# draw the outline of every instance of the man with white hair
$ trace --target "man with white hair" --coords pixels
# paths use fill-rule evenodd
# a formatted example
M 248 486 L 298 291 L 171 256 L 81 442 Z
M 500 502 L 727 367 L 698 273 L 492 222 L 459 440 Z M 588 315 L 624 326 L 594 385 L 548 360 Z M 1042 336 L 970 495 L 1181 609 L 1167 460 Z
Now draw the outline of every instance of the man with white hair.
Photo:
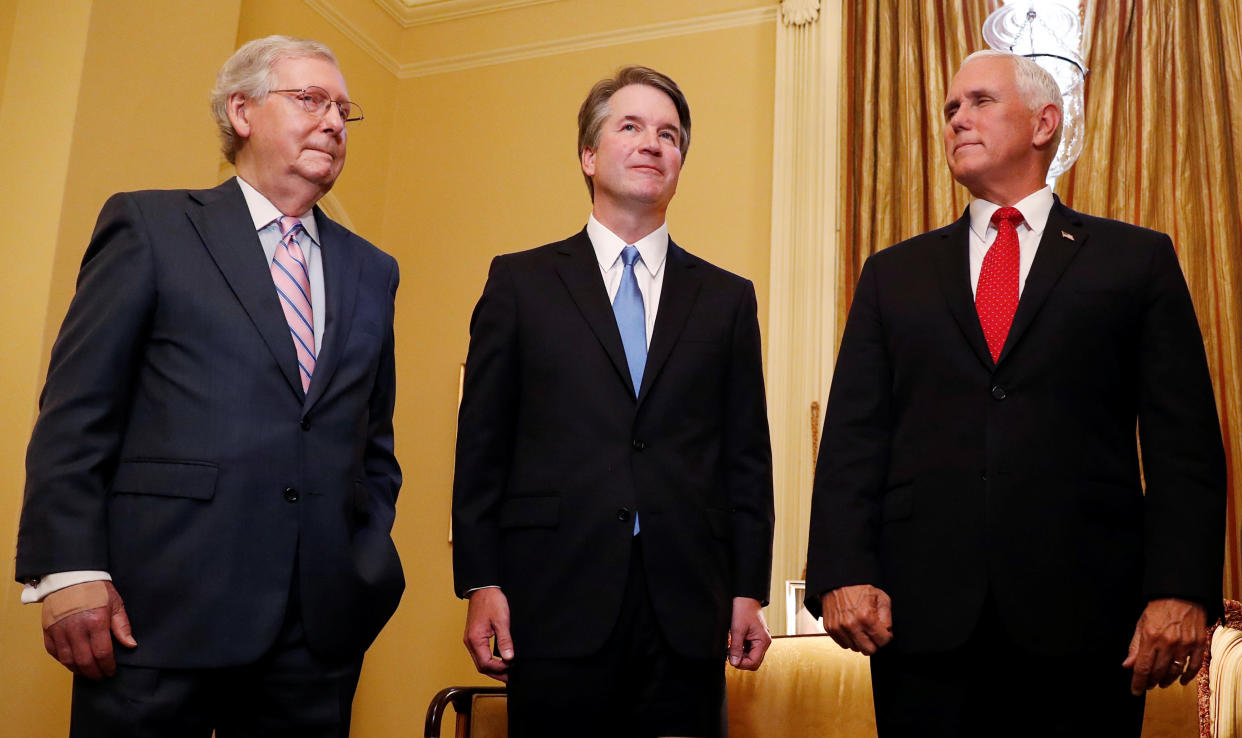
M 238 174 L 214 189 L 120 193 L 106 202 L 80 268 L 77 291 L 55 344 L 30 446 L 15 570 L 26 602 L 42 601 L 45 648 L 74 674 L 72 737 L 345 736 L 364 651 L 396 608 L 405 582 L 390 535 L 401 476 L 393 451 L 394 364 L 393 321 L 398 272 L 394 259 L 326 217 L 316 204 L 332 187 L 344 164 L 349 123 L 363 118 L 329 49 L 314 41 L 273 36 L 245 44 L 221 68 L 211 100 L 226 156 Z
M 806 603 L 840 645 L 871 655 L 877 723 L 882 736 L 1140 735 L 1145 689 L 1191 679 L 1203 661 L 1206 623 L 1221 610 L 1225 474 L 1222 444 L 1201 334 L 1171 240 L 1164 234 L 1075 212 L 1062 204 L 1044 183 L 1060 137 L 1060 94 L 1052 77 L 1027 58 L 991 50 L 970 55 L 953 80 L 945 101 L 943 138 L 950 171 L 975 197 L 958 222 L 873 254 L 862 270 L 834 373 L 814 489 L 809 542 Z

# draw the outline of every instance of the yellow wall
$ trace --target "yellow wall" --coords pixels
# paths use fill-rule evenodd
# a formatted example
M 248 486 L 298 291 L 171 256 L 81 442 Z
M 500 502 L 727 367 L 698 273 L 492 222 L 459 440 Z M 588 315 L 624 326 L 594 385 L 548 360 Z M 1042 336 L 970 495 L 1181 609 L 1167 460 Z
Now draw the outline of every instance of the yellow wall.
M 5 228 L 0 230 L 0 256 L 5 262 L 4 288 L 0 290 L 0 315 L 4 316 L 5 361 L 0 362 L 0 407 L 6 408 L 6 421 L 0 427 L 0 473 L 5 481 L 5 493 L 0 496 L 0 531 L 7 546 L 14 545 L 21 497 L 24 448 L 33 417 L 43 359 L 42 342 L 45 311 L 52 283 L 52 260 L 60 209 L 64 194 L 77 98 L 77 82 L 82 66 L 90 8 L 73 2 L 34 2 L 10 4 L 8 16 L 12 21 L 11 41 L 0 103 L 0 125 L 7 135 L 0 137 L 0 160 L 5 163 L 6 176 L 0 179 L 0 199 L 8 211 Z M 6 687 L 0 691 L 0 715 L 6 716 L 3 730 L 14 735 L 50 735 L 48 729 L 67 725 L 68 677 L 43 653 L 38 611 L 18 605 L 19 586 L 7 581 L 0 589 L 0 673 Z M 34 710 L 52 711 L 53 716 L 45 721 Z
M 468 320 L 492 256 L 561 238 L 581 228 L 591 207 L 574 156 L 576 110 L 591 83 L 627 63 L 646 63 L 672 75 L 688 94 L 694 115 L 693 143 L 669 217 L 672 237 L 694 253 L 756 281 L 762 321 L 766 317 L 775 28 L 771 22 L 614 46 L 418 78 L 398 79 L 302 0 L 197 0 L 193 2 L 0 0 L 0 122 L 8 133 L 0 157 L 25 179 L 6 178 L 0 193 L 22 218 L 0 237 L 10 270 L 0 294 L 8 361 L 0 365 L 9 420 L 0 432 L 0 474 L 9 492 L 0 497 L 0 535 L 13 545 L 23 477 L 22 458 L 52 339 L 72 292 L 76 268 L 100 205 L 109 193 L 125 188 L 210 186 L 224 175 L 205 101 L 216 69 L 237 45 L 252 38 L 278 32 L 321 39 L 338 53 L 352 96 L 364 106 L 368 120 L 351 130 L 348 165 L 332 194 L 359 232 L 397 257 L 403 269 L 397 316 L 398 360 L 397 452 L 406 473 L 395 533 L 409 583 L 401 608 L 368 655 L 355 705 L 355 736 L 414 735 L 432 694 L 448 684 L 481 683 L 460 643 L 465 607 L 452 594 L 448 528 L 458 366 L 466 354 Z M 41 650 L 37 608 L 17 606 L 18 585 L 0 585 L 0 735 L 64 736 L 68 714 L 69 676 Z M 704 13 L 756 6 L 756 0 L 703 2 Z M 498 24 L 507 16 L 499 14 L 470 20 Z
M 0 182 L 0 195 L 9 219 L 0 237 L 6 272 L 0 298 L 6 360 L 0 363 L 2 403 L 9 413 L 0 431 L 0 474 L 7 490 L 0 497 L 0 531 L 9 548 L 15 540 L 23 479 L 23 458 L 50 345 L 73 290 L 76 269 L 96 215 L 107 194 L 120 189 L 212 184 L 217 167 L 213 129 L 207 117 L 206 94 L 220 61 L 232 51 L 239 3 L 216 0 L 170 3 L 159 0 L 90 3 L 79 0 L 22 0 L 0 7 L 0 18 L 12 18 L 6 62 L 0 121 L 7 133 L 0 141 L 0 157 L 7 175 Z M 0 591 L 0 717 L 0 734 L 31 737 L 65 735 L 68 723 L 69 675 L 43 652 L 37 608 L 18 605 L 19 590 L 9 572 Z M 195 44 L 184 44 L 186 28 L 194 29 Z
M 14 0 L 0 0 L 0 106 L 3 106 L 4 93 L 7 65 L 11 46 L 13 39 L 13 32 L 18 2 Z

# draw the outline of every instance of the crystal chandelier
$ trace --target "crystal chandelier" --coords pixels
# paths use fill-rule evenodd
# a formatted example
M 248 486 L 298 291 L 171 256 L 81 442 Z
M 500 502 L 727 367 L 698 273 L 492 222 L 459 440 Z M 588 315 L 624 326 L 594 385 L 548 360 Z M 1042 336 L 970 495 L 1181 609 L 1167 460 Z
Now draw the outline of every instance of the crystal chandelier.
M 1048 174 L 1048 184 L 1053 184 L 1058 176 L 1069 169 L 1081 153 L 1084 139 L 1084 82 L 1087 71 L 1080 52 L 1082 31 L 1078 13 L 1078 0 L 1006 0 L 1005 4 L 991 13 L 984 22 L 982 30 L 984 39 L 993 49 L 1021 54 L 1033 60 L 1053 76 L 1062 94 L 1062 139 Z

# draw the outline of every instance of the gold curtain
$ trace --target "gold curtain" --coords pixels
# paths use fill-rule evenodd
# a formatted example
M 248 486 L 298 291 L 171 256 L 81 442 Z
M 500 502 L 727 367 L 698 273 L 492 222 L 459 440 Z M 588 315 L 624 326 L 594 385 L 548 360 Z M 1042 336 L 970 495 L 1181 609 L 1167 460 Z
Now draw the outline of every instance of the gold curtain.
M 1084 39 L 1089 73 L 1085 90 L 1086 142 L 1078 162 L 1058 181 L 1057 192 L 1066 204 L 1078 210 L 1145 226 L 1171 235 L 1189 285 L 1203 334 L 1224 436 L 1230 478 L 1224 587 L 1227 598 L 1242 597 L 1239 542 L 1241 495 L 1235 482 L 1242 455 L 1242 366 L 1239 349 L 1239 330 L 1242 325 L 1242 158 L 1242 32 L 1238 0 L 1086 0 L 1084 11 Z
M 1001 0 L 924 0 L 878 0 L 874 2 L 843 2 L 843 58 L 839 161 L 841 169 L 839 192 L 840 233 L 837 274 L 836 339 L 838 343 L 862 264 L 874 252 L 905 239 L 954 221 L 969 203 L 969 193 L 953 181 L 945 162 L 941 140 L 942 110 L 947 86 L 964 56 L 985 47 L 980 30 L 984 20 Z
M 1238 355 L 1242 320 L 1242 64 L 1240 0 L 1084 0 L 1084 39 L 1090 73 L 1086 86 L 1086 143 L 1078 163 L 1058 181 L 1057 192 L 1066 204 L 1086 213 L 1122 220 L 1169 233 L 1177 247 L 1201 323 L 1224 433 L 1230 478 L 1225 579 L 1225 596 L 1242 598 L 1242 553 L 1239 549 L 1242 493 L 1233 482 L 1242 459 L 1242 361 Z M 843 4 L 843 54 L 839 203 L 841 230 L 838 271 L 836 342 L 840 337 L 863 261 L 875 251 L 957 219 L 968 203 L 970 195 L 950 178 L 940 140 L 942 97 L 963 57 L 985 46 L 980 26 L 1001 0 L 880 0 Z

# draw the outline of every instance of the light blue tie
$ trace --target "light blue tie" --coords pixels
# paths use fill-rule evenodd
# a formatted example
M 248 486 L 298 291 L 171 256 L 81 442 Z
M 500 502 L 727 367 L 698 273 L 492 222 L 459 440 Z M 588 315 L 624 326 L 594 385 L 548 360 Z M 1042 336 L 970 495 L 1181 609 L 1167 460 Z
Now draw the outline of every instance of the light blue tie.
M 614 311 L 624 348 L 636 396 L 640 391 L 647 353 L 646 340 L 645 313 L 642 296 L 637 283 L 633 265 L 642 258 L 634 245 L 626 245 L 621 254 L 624 268 L 619 287 L 613 302 Z
M 614 310 L 636 396 L 640 391 L 647 353 L 646 338 L 646 323 L 642 295 L 638 286 L 633 265 L 642 258 L 634 245 L 627 245 L 623 250 L 621 256 L 624 268 L 619 287 L 613 302 Z M 636 511 L 634 521 L 633 535 L 640 533 L 639 518 Z

